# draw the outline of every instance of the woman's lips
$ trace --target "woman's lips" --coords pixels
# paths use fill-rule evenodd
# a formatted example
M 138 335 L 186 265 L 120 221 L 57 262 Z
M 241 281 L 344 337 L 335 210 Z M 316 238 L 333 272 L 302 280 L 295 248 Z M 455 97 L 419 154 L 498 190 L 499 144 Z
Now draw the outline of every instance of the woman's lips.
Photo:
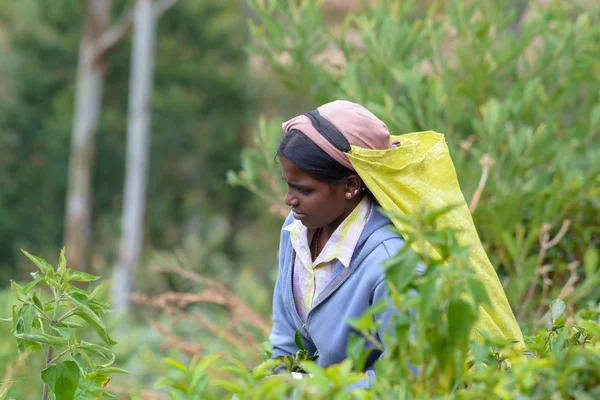
M 299 220 L 303 219 L 306 215 L 302 213 L 299 213 L 295 211 L 293 211 L 293 215 L 295 219 Z

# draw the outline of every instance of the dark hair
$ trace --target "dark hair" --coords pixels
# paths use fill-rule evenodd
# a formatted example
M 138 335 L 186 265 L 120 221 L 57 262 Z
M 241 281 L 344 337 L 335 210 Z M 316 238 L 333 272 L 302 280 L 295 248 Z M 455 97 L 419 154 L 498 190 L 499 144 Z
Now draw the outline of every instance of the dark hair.
M 307 174 L 320 181 L 332 184 L 337 184 L 341 183 L 350 176 L 356 174 L 355 172 L 342 165 L 325 152 L 303 133 L 297 130 L 291 130 L 286 132 L 279 144 L 277 155 L 288 159 Z M 311 121 L 316 130 L 324 137 L 335 147 L 342 152 L 346 152 L 350 151 L 350 146 L 346 138 L 327 120 L 321 116 L 316 109 L 312 112 L 305 114 Z

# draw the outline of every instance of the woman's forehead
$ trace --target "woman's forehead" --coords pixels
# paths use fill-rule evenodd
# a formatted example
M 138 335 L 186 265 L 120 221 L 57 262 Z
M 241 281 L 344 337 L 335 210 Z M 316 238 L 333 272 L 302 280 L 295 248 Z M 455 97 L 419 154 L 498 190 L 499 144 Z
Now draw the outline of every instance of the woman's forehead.
M 305 172 L 287 158 L 281 156 L 280 161 L 282 175 L 283 179 L 290 183 L 304 184 L 305 185 L 309 184 L 313 184 L 323 183 Z

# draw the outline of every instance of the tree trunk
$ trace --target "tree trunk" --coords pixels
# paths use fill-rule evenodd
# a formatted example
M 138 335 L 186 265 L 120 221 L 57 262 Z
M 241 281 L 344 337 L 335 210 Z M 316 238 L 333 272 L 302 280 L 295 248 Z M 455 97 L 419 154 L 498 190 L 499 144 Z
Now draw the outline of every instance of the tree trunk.
M 154 14 L 152 0 L 136 0 L 134 11 L 133 41 L 130 76 L 126 166 L 120 248 L 118 260 L 113 272 L 112 300 L 116 310 L 121 311 L 128 308 L 132 277 L 139 260 L 143 245 L 144 231 L 144 220 L 149 163 L 150 133 L 150 106 L 156 33 L 156 18 Z
M 82 37 L 80 45 L 72 133 L 72 141 L 69 168 L 69 177 L 66 207 L 65 236 L 64 241 L 69 255 L 69 266 L 74 269 L 87 270 L 87 255 L 90 237 L 91 201 L 91 178 L 93 166 L 94 150 L 94 137 L 98 128 L 101 106 L 104 69 L 100 58 L 96 56 L 95 45 L 98 38 L 107 30 L 110 20 L 111 0 L 86 0 L 86 13 Z

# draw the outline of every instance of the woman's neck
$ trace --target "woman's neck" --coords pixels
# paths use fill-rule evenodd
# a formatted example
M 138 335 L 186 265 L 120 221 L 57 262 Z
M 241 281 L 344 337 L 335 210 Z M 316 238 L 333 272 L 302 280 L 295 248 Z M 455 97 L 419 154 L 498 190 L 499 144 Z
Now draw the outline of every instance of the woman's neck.
M 341 216 L 331 223 L 323 227 L 321 235 L 322 239 L 326 243 L 327 241 L 339 226 L 354 210 L 362 200 L 365 195 L 361 194 L 355 198 L 350 202 L 348 202 L 348 206 L 344 212 Z

